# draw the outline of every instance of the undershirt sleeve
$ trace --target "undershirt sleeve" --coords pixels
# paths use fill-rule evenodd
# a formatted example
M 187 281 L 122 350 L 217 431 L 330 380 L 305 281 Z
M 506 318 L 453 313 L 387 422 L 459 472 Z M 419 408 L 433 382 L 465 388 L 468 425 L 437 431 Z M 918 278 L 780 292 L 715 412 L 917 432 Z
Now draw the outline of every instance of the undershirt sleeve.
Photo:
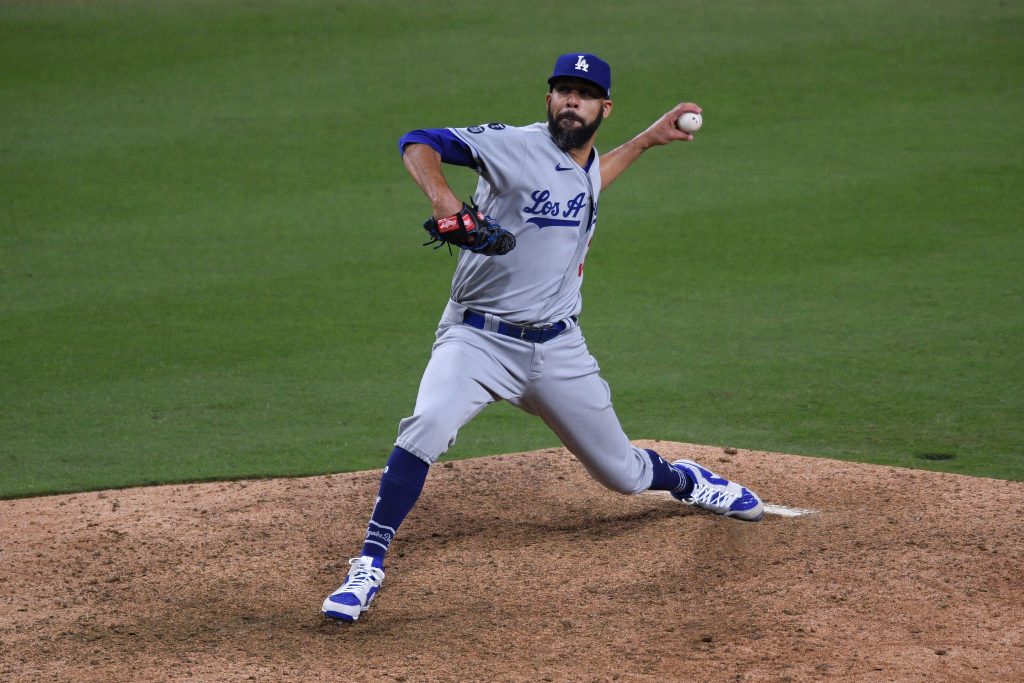
M 405 134 L 400 139 L 398 145 L 401 154 L 407 144 L 418 143 L 425 144 L 431 147 L 441 155 L 441 159 L 444 163 L 477 169 L 477 164 L 473 156 L 472 150 L 469 145 L 454 134 L 448 129 L 418 129 Z

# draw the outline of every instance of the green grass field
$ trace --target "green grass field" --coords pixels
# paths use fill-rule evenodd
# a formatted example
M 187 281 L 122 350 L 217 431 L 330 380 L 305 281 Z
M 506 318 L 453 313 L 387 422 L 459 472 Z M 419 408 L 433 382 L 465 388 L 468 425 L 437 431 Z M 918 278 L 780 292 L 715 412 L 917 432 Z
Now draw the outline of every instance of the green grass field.
M 575 10 L 520 3 L 286 2 L 4 2 L 0 16 L 0 497 L 162 482 L 321 473 L 382 466 L 400 419 L 409 413 L 455 260 L 420 246 L 427 204 L 401 166 L 395 142 L 406 129 L 496 121 L 522 125 L 542 118 L 546 76 L 557 53 L 580 49 L 600 53 L 613 65 L 615 110 L 598 135 L 602 150 L 619 145 L 681 99 L 697 101 L 706 111 L 697 142 L 652 151 L 602 197 L 600 226 L 587 266 L 583 326 L 630 436 L 756 448 L 1024 480 L 1024 128 L 1024 4 L 1017 2 L 593 2 Z M 557 446 L 542 423 L 499 404 L 465 428 L 448 458 Z M 469 195 L 474 178 L 459 171 L 450 178 Z

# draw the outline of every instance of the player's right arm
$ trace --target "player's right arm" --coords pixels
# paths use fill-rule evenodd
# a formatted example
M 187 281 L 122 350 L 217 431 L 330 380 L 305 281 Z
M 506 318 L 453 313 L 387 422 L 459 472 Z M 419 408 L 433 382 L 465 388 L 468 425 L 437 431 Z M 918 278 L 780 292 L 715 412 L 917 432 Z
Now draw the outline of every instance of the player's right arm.
M 400 138 L 399 145 L 405 167 L 413 179 L 431 202 L 434 218 L 452 215 L 462 209 L 462 201 L 458 199 L 443 175 L 442 162 L 476 169 L 477 165 L 468 145 L 446 129 L 420 129 L 411 131 Z
M 429 145 L 421 143 L 410 143 L 404 147 L 402 157 L 404 166 L 431 203 L 433 217 L 438 218 L 455 214 L 462 209 L 463 203 L 454 193 L 444 176 L 441 168 L 442 160 L 441 154 Z

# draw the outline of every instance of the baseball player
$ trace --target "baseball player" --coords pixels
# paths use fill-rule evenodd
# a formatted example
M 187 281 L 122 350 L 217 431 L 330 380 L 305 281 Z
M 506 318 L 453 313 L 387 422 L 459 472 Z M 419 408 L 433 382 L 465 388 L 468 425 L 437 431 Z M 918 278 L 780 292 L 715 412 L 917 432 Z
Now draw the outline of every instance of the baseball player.
M 612 407 L 610 391 L 586 345 L 578 320 L 585 259 L 595 232 L 600 194 L 649 147 L 694 139 L 673 124 L 683 112 L 702 112 L 694 103 L 679 104 L 630 141 L 599 157 L 593 141 L 602 120 L 612 113 L 610 65 L 591 53 L 572 53 L 558 57 L 548 82 L 547 121 L 521 127 L 495 123 L 459 128 L 414 130 L 399 140 L 404 166 L 431 203 L 432 217 L 424 226 L 439 245 L 459 246 L 459 258 L 430 359 L 422 377 L 413 414 L 400 422 L 395 446 L 384 469 L 360 556 L 351 559 L 347 580 L 322 603 L 326 616 L 353 622 L 367 609 L 384 581 L 384 558 L 401 522 L 416 503 L 431 465 L 454 444 L 458 430 L 488 405 L 501 399 L 541 418 L 598 482 L 623 495 L 663 489 L 679 500 L 724 516 L 755 522 L 763 516 L 763 504 L 755 493 L 688 460 L 666 461 L 654 451 L 632 446 Z M 442 163 L 471 167 L 480 176 L 471 206 L 462 202 L 443 177 Z

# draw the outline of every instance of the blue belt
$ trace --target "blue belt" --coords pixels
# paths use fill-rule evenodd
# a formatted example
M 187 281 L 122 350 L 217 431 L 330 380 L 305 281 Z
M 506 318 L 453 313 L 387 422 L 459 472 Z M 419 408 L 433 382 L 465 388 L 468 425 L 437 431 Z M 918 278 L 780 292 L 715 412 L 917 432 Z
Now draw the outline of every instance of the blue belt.
M 538 326 L 521 326 L 503 322 L 499 322 L 496 333 L 533 343 L 543 343 L 556 337 L 566 330 L 567 325 L 563 322 Z M 463 316 L 463 323 L 478 329 L 485 330 L 485 315 L 468 309 Z

